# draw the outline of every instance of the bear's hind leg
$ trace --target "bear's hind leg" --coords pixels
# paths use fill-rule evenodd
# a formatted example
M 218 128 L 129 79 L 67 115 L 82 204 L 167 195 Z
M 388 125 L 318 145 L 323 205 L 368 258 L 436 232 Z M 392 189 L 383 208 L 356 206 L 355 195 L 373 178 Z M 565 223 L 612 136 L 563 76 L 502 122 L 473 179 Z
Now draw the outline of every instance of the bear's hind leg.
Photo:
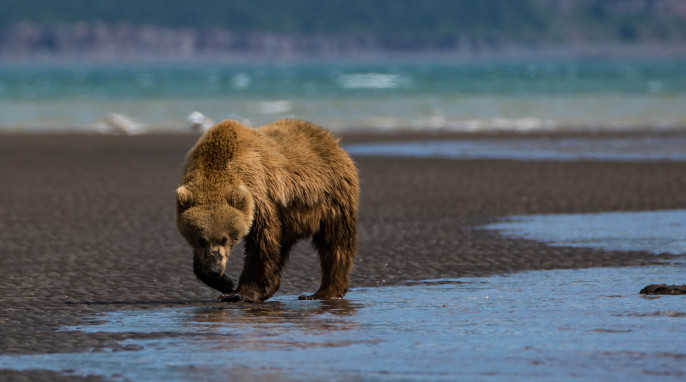
M 355 224 L 353 220 L 352 224 L 341 224 L 337 226 L 326 226 L 313 236 L 313 243 L 319 255 L 322 271 L 322 276 L 320 288 L 315 294 L 307 296 L 298 296 L 302 300 L 311 300 L 341 298 L 347 293 L 349 274 L 352 268 L 354 256 L 357 248 L 357 240 Z

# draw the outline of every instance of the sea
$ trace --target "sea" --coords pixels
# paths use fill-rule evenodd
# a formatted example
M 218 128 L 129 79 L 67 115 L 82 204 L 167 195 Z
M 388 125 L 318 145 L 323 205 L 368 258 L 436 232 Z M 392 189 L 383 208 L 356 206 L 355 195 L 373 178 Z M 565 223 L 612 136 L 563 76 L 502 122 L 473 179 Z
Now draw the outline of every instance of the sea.
M 395 61 L 389 58 L 381 60 L 332 60 L 276 62 L 179 62 L 97 63 L 73 61 L 68 64 L 22 63 L 0 63 L 0 132 L 112 132 L 117 122 L 123 122 L 127 133 L 184 132 L 200 119 L 204 124 L 231 118 L 256 126 L 285 117 L 311 120 L 335 132 L 356 131 L 443 130 L 463 132 L 494 131 L 545 131 L 568 130 L 596 131 L 633 130 L 660 131 L 686 128 L 686 58 L 598 59 L 530 59 L 486 60 L 431 59 Z

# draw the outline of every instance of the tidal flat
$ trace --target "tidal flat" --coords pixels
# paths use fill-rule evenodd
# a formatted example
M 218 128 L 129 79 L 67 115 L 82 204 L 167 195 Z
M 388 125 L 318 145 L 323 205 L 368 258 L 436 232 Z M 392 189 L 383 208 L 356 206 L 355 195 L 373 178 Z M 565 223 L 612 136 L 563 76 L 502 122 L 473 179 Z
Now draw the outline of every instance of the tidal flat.
M 686 209 L 686 162 L 678 160 L 553 160 L 382 156 L 354 154 L 362 185 L 358 235 L 360 244 L 351 278 L 352 289 L 342 302 L 299 302 L 294 296 L 316 290 L 320 278 L 317 257 L 307 243 L 296 247 L 284 274 L 278 297 L 259 305 L 228 305 L 215 302 L 218 294 L 196 281 L 192 273 L 192 256 L 173 224 L 173 197 L 185 153 L 198 137 L 190 134 L 122 136 L 73 134 L 57 135 L 5 134 L 0 141 L 0 175 L 5 183 L 0 195 L 0 362 L 0 379 L 71 380 L 134 380 L 138 379 L 201 380 L 232 376 L 236 379 L 450 379 L 472 376 L 476 379 L 593 379 L 623 377 L 628 379 L 683 378 L 683 352 L 675 345 L 682 343 L 683 296 L 644 297 L 637 292 L 649 283 L 683 284 L 683 270 L 678 250 L 656 251 L 560 245 L 518 232 L 512 235 L 485 227 L 528 216 L 614 212 L 676 211 Z M 343 145 L 390 141 L 401 135 L 344 135 Z M 240 247 L 230 261 L 229 274 L 235 279 L 241 269 Z M 602 147 L 607 137 L 587 136 L 583 138 Z M 437 138 L 429 133 L 419 141 Z M 510 139 L 484 136 L 478 139 Z

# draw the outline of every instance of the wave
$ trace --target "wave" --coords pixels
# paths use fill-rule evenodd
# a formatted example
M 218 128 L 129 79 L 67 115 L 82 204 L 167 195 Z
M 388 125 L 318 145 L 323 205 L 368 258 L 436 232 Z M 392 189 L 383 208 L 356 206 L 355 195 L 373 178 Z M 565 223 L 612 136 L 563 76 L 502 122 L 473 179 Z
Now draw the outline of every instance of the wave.
M 258 106 L 258 110 L 260 114 L 265 114 L 270 115 L 286 113 L 292 110 L 293 105 L 291 101 L 285 100 L 277 100 L 275 101 L 267 101 L 259 102 Z
M 659 120 L 626 121 L 600 120 L 579 122 L 532 117 L 514 118 L 494 118 L 455 120 L 448 120 L 442 117 L 435 116 L 426 118 L 406 120 L 395 117 L 372 117 L 353 122 L 347 121 L 332 121 L 328 124 L 333 130 L 342 131 L 350 130 L 361 131 L 395 132 L 400 131 L 439 131 L 465 133 L 486 132 L 516 132 L 523 133 L 563 131 L 572 132 L 627 132 L 632 131 L 639 132 L 643 131 L 648 132 L 686 130 L 686 120 L 673 121 Z
M 232 77 L 231 82 L 234 89 L 245 89 L 249 87 L 252 81 L 252 79 L 248 74 L 244 73 L 238 73 Z
M 370 73 L 363 73 L 345 74 L 338 76 L 337 81 L 340 87 L 347 89 L 393 89 L 403 87 L 411 87 L 412 83 L 411 77 L 409 77 L 397 74 L 379 73 L 372 72 Z
M 554 120 L 532 117 L 514 118 L 510 119 L 500 118 L 475 119 L 450 121 L 438 116 L 434 116 L 427 119 L 421 119 L 412 121 L 409 126 L 416 129 L 426 129 L 426 128 L 468 132 L 487 131 L 518 131 L 522 132 L 533 131 L 546 131 L 555 130 L 560 124 Z

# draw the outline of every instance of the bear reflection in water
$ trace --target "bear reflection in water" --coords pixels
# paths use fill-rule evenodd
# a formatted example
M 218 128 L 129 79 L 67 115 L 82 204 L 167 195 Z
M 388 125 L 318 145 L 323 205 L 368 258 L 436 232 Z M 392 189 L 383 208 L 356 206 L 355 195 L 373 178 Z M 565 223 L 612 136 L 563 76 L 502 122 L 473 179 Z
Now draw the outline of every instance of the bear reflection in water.
M 314 304 L 290 303 L 271 301 L 262 304 L 240 303 L 230 306 L 193 309 L 192 314 L 185 315 L 187 327 L 192 327 L 195 334 L 201 333 L 217 335 L 229 334 L 232 339 L 241 343 L 240 347 L 273 349 L 283 347 L 290 349 L 294 347 L 300 348 L 324 346 L 330 346 L 333 339 L 329 338 L 332 331 L 359 330 L 360 323 L 355 318 L 356 312 L 364 306 L 344 299 L 328 299 Z M 231 341 L 216 342 L 212 337 L 207 337 L 214 348 L 221 344 L 225 345 L 233 351 L 236 345 Z M 341 346 L 369 341 L 357 338 L 340 344 L 340 339 L 335 341 L 337 346 Z M 315 336 L 303 341 L 303 332 L 310 333 Z M 324 334 L 319 343 L 319 333 Z

